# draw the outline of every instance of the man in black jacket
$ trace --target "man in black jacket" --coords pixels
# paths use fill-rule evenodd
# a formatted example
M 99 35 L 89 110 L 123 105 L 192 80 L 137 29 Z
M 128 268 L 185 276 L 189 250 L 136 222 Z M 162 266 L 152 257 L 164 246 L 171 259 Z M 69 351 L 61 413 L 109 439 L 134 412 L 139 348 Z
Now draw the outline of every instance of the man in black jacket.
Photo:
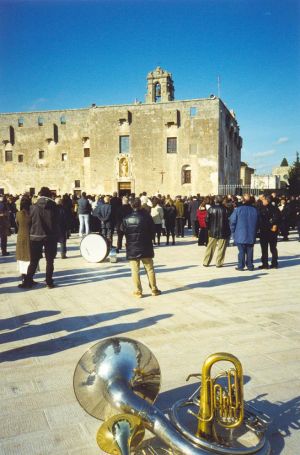
M 48 288 L 53 288 L 54 286 L 53 279 L 54 261 L 57 251 L 57 243 L 59 231 L 58 220 L 58 211 L 57 206 L 52 199 L 52 194 L 49 188 L 45 187 L 42 187 L 39 194 L 39 198 L 36 203 L 31 206 L 30 213 L 31 222 L 30 233 L 30 252 L 31 258 L 27 274 L 27 278 L 21 287 L 30 288 L 33 286 L 33 278 L 39 261 L 42 256 L 43 247 L 45 252 L 46 266 L 46 283 Z
M 218 250 L 216 260 L 216 267 L 222 267 L 224 262 L 225 254 L 228 243 L 230 236 L 230 230 L 228 217 L 228 213 L 226 209 L 222 203 L 223 198 L 220 196 L 216 196 L 213 206 L 209 208 L 206 218 L 206 222 L 208 230 L 208 243 L 206 249 L 203 265 L 207 267 L 210 263 L 213 257 L 216 248 L 218 245 Z
M 131 205 L 132 205 L 133 212 L 124 218 L 121 226 L 126 238 L 126 253 L 131 267 L 132 277 L 135 288 L 133 295 L 138 298 L 142 298 L 142 288 L 139 273 L 141 260 L 146 271 L 152 294 L 152 296 L 157 296 L 161 294 L 161 291 L 157 288 L 153 262 L 154 253 L 152 240 L 155 230 L 155 226 L 151 216 L 145 210 L 141 209 L 141 202 L 139 198 L 135 198 Z
M 259 210 L 259 219 L 260 241 L 262 255 L 261 259 L 262 265 L 258 267 L 261 269 L 269 269 L 268 258 L 268 247 L 269 245 L 272 257 L 271 264 L 270 268 L 278 268 L 278 259 L 277 244 L 278 228 L 280 221 L 280 212 L 277 206 L 272 206 L 272 197 L 267 196 L 262 199 L 262 205 Z

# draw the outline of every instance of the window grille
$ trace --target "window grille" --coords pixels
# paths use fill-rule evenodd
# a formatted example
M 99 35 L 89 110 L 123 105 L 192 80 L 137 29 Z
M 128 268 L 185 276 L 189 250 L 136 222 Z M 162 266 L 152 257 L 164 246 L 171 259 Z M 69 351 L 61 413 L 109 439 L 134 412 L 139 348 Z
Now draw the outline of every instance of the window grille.
M 170 137 L 168 138 L 167 139 L 167 153 L 176 153 L 177 151 L 177 138 L 175 137 Z

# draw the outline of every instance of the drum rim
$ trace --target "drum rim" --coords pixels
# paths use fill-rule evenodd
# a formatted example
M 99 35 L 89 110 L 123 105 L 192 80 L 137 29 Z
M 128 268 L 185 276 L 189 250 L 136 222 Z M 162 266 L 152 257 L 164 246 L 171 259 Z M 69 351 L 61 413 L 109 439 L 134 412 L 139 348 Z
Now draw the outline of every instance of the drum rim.
M 101 234 L 99 233 L 90 233 L 81 238 L 81 239 L 79 247 L 81 256 L 88 262 L 91 263 L 100 263 L 104 261 L 107 257 L 109 254 L 110 249 L 109 246 L 107 239 Z M 106 253 L 105 255 L 101 260 L 93 261 L 88 260 L 87 258 L 83 256 L 81 249 L 82 242 L 89 236 L 96 236 L 96 238 L 101 237 L 104 241 L 106 245 Z

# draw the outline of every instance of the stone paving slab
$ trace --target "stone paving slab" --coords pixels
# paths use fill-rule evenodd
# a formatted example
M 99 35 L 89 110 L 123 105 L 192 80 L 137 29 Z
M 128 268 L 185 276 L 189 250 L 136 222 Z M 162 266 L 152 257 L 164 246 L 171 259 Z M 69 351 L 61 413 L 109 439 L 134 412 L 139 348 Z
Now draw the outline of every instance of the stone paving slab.
M 92 264 L 85 262 L 79 253 L 79 238 L 73 235 L 69 242 L 68 260 L 55 260 L 55 289 L 49 290 L 43 284 L 45 265 L 41 260 L 41 272 L 35 276 L 39 284 L 35 289 L 26 291 L 16 288 L 19 282 L 14 255 L 15 235 L 9 239 L 9 250 L 12 256 L 0 258 L 0 455 L 94 455 L 102 453 L 94 440 L 100 422 L 86 414 L 77 402 L 73 392 L 73 373 L 78 360 L 89 347 L 106 337 L 125 336 L 138 339 L 149 347 L 158 359 L 162 373 L 161 392 L 157 402 L 161 409 L 190 394 L 195 386 L 195 380 L 185 383 L 187 374 L 200 372 L 205 357 L 213 352 L 226 351 L 237 355 L 243 364 L 245 385 L 245 398 L 274 419 L 269 431 L 273 454 L 300 455 L 299 409 L 300 405 L 300 245 L 293 232 L 290 242 L 278 242 L 280 265 L 278 270 L 235 271 L 237 252 L 235 247 L 228 247 L 224 267 L 219 269 L 212 265 L 207 268 L 201 266 L 205 248 L 199 247 L 190 235 L 169 247 L 155 248 L 155 266 L 158 284 L 163 293 L 160 297 L 151 297 L 144 273 L 142 279 L 145 295 L 144 299 L 135 299 L 131 294 L 130 270 L 123 251 L 117 263 Z M 260 247 L 255 245 L 255 264 L 259 265 Z

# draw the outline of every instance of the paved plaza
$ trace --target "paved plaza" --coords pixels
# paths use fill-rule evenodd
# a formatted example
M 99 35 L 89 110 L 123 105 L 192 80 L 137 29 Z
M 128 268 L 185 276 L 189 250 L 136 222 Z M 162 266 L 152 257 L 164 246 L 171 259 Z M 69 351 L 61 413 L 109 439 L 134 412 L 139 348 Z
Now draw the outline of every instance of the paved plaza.
M 294 232 L 288 242 L 279 242 L 279 270 L 235 271 L 237 252 L 235 247 L 228 247 L 224 268 L 202 267 L 205 246 L 199 247 L 189 235 L 178 241 L 176 246 L 155 248 L 155 265 L 161 296 L 152 298 L 143 275 L 145 298 L 139 299 L 133 298 L 130 270 L 123 251 L 117 263 L 106 262 L 98 264 L 87 263 L 79 253 L 79 237 L 74 234 L 69 241 L 68 259 L 55 261 L 55 289 L 46 289 L 44 282 L 45 262 L 41 259 L 41 272 L 36 275 L 38 286 L 32 290 L 19 290 L 17 285 L 19 281 L 14 254 L 16 237 L 9 237 L 10 257 L 0 257 L 0 339 L 1 343 L 0 362 L 0 455 L 96 455 L 101 453 L 95 442 L 95 435 L 100 422 L 85 413 L 74 396 L 72 380 L 75 367 L 80 357 L 90 346 L 107 337 L 125 336 L 139 340 L 148 346 L 158 359 L 162 373 L 162 386 L 157 405 L 164 409 L 176 400 L 187 396 L 193 389 L 193 384 L 184 382 L 189 373 L 200 373 L 204 358 L 213 352 L 224 351 L 234 354 L 241 360 L 244 369 L 245 399 L 274 419 L 268 433 L 274 454 L 300 455 L 299 407 L 300 402 L 300 245 Z M 255 245 L 255 266 L 259 265 L 260 247 Z

